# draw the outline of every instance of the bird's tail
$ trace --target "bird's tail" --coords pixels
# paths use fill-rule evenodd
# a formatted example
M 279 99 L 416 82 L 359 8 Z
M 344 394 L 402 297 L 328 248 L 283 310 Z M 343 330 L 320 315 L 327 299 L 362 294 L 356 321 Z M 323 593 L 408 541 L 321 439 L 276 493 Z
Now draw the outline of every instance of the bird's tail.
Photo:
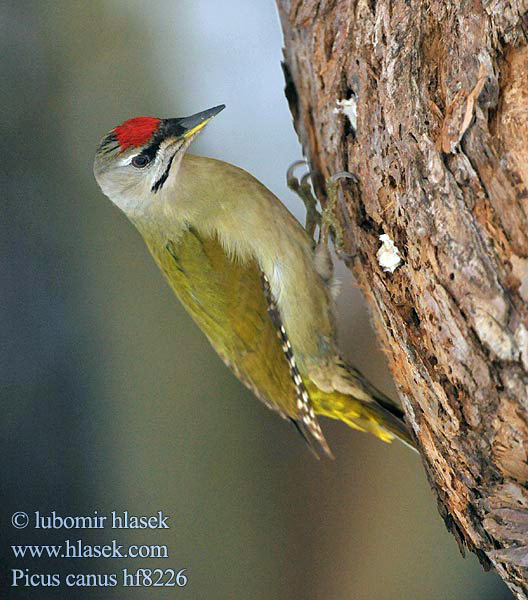
M 336 391 L 330 392 L 323 392 L 314 385 L 308 385 L 308 392 L 316 414 L 339 420 L 357 430 L 371 433 L 385 442 L 391 442 L 395 437 L 412 449 L 416 450 L 415 442 L 404 420 L 404 412 L 393 401 L 362 378 L 363 390 L 372 399 L 368 402 L 355 398 L 351 395 Z

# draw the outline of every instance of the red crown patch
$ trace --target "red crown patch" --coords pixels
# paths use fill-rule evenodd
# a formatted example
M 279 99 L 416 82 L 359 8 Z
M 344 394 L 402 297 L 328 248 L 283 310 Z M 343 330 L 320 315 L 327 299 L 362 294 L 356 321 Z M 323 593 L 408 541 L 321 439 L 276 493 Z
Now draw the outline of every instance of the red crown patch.
M 114 133 L 119 144 L 122 150 L 142 146 L 146 144 L 152 137 L 159 125 L 160 119 L 152 117 L 137 117 L 128 120 L 114 129 Z

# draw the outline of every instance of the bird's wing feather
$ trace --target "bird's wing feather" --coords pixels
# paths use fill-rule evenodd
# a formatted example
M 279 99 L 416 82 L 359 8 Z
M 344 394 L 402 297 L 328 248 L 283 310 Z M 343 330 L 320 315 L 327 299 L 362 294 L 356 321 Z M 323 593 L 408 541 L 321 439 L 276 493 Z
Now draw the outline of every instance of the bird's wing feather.
M 295 386 L 296 392 L 298 418 L 295 422 L 297 428 L 303 437 L 312 448 L 311 440 L 315 440 L 319 444 L 327 456 L 334 458 L 324 436 L 314 411 L 310 396 L 305 385 L 301 374 L 298 368 L 292 347 L 286 330 L 283 324 L 281 316 L 270 286 L 269 280 L 265 274 L 261 272 L 262 287 L 267 304 L 268 313 L 275 328 L 281 343 L 281 348 L 289 366 L 290 374 Z
M 275 329 L 268 314 L 266 300 L 262 290 L 258 266 L 253 262 L 242 263 L 227 256 L 222 246 L 216 238 L 201 238 L 195 230 L 189 229 L 172 241 L 162 244 L 154 237 L 144 236 L 152 255 L 179 299 L 194 320 L 206 335 L 213 347 L 240 380 L 262 401 L 285 417 L 297 419 L 296 390 Z

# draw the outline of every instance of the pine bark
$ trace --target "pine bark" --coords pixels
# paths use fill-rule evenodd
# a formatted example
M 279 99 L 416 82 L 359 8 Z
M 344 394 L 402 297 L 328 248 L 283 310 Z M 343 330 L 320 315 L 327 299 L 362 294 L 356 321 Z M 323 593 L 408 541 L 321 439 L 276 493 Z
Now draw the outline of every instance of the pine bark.
M 448 0 L 277 0 L 285 39 L 284 62 L 286 93 L 297 132 L 312 168 L 320 174 L 315 187 L 324 205 L 326 177 L 344 169 L 357 175 L 357 181 L 343 180 L 337 214 L 345 235 L 344 254 L 368 302 L 381 345 L 386 352 L 408 420 L 416 437 L 429 480 L 437 495 L 441 515 L 461 546 L 476 553 L 485 567 L 493 566 L 518 598 L 528 598 L 528 0 Z M 381 234 L 389 234 L 404 260 L 393 273 L 382 270 L 377 257 Z

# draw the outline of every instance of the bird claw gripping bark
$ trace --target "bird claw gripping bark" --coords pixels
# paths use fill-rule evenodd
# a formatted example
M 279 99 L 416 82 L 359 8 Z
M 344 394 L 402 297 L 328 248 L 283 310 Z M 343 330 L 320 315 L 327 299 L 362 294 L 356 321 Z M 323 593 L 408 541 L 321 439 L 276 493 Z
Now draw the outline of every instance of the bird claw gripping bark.
M 355 174 L 345 171 L 337 172 L 326 180 L 327 202 L 321 213 L 317 210 L 317 201 L 309 181 L 315 171 L 308 171 L 300 180 L 295 177 L 294 172 L 299 165 L 307 165 L 306 160 L 300 160 L 293 163 L 287 170 L 287 186 L 302 199 L 307 211 L 305 229 L 316 246 L 327 245 L 331 231 L 336 252 L 340 258 L 346 259 L 352 258 L 344 252 L 344 238 L 343 229 L 336 215 L 336 211 L 338 202 L 339 184 L 340 179 L 347 178 L 359 183 Z M 319 238 L 317 243 L 315 240 L 315 228 L 319 226 Z

